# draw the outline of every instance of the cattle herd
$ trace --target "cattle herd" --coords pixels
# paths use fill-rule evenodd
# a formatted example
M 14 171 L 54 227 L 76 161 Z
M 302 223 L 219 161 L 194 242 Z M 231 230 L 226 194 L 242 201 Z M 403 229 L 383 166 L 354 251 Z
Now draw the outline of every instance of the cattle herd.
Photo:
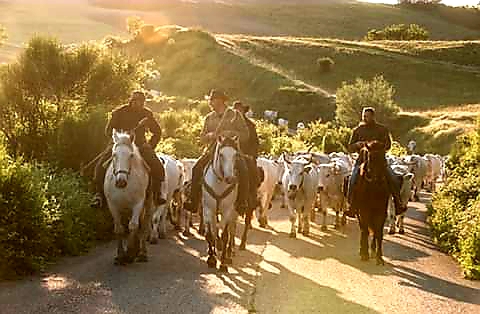
M 256 217 L 261 227 L 265 228 L 268 224 L 268 215 L 275 197 L 280 198 L 281 207 L 288 209 L 289 217 L 291 224 L 290 237 L 294 238 L 299 233 L 308 236 L 311 222 L 315 220 L 316 213 L 320 214 L 322 230 L 327 230 L 328 210 L 335 211 L 334 227 L 339 228 L 347 223 L 345 213 L 348 208 L 347 196 L 348 183 L 357 154 L 334 153 L 328 154 L 304 152 L 298 152 L 293 154 L 284 153 L 278 158 L 258 157 L 257 164 L 264 172 L 263 180 L 258 189 L 258 205 L 256 209 Z M 184 236 L 191 236 L 190 231 L 192 227 L 192 216 L 196 214 L 184 209 L 183 204 L 188 200 L 190 183 L 192 176 L 192 168 L 197 159 L 188 159 L 176 160 L 170 156 L 159 154 L 160 159 L 164 162 L 166 173 L 166 183 L 163 187 L 167 196 L 167 203 L 163 206 L 158 207 L 153 215 L 152 230 L 150 241 L 155 244 L 158 238 L 165 238 L 168 221 L 178 230 L 183 230 Z M 419 191 L 423 188 L 434 193 L 436 181 L 446 179 L 445 165 L 446 159 L 438 155 L 428 154 L 422 156 L 413 154 L 401 157 L 387 155 L 387 162 L 395 173 L 402 179 L 401 188 L 401 202 L 406 206 L 410 200 L 419 201 Z M 386 224 L 391 235 L 398 230 L 400 234 L 404 233 L 403 220 L 404 214 L 397 216 L 391 199 L 388 208 L 388 218 Z

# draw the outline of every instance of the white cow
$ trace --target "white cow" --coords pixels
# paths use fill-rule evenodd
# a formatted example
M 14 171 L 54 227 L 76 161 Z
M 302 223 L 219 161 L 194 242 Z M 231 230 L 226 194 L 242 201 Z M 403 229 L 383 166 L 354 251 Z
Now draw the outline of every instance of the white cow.
M 413 173 L 414 176 L 413 181 L 413 201 L 419 201 L 419 197 L 418 194 L 421 189 L 423 181 L 427 174 L 427 160 L 421 156 L 417 155 L 409 155 L 404 158 L 404 165 L 407 165 L 409 172 Z
M 331 163 L 318 165 L 317 168 L 319 174 L 318 193 L 318 205 L 319 211 L 323 213 L 322 230 L 327 230 L 326 222 L 328 211 L 328 209 L 332 209 L 336 212 L 335 225 L 336 230 L 340 227 L 340 224 L 345 225 L 346 221 L 346 217 L 342 216 L 342 220 L 340 223 L 340 212 L 345 210 L 346 204 L 346 181 L 350 175 L 352 170 L 352 167 L 350 163 L 336 157 Z
M 417 143 L 413 140 L 411 140 L 407 145 L 407 150 L 409 154 L 415 154 L 416 150 Z
M 276 120 L 278 116 L 278 112 L 276 111 L 269 110 L 265 110 L 264 113 L 264 118 L 267 120 L 274 121 Z
M 267 212 L 271 207 L 271 203 L 277 183 L 281 180 L 281 174 L 283 176 L 284 166 L 276 161 L 268 159 L 260 156 L 257 160 L 257 166 L 261 167 L 264 173 L 264 179 L 259 188 L 258 189 L 258 194 L 259 204 L 256 215 L 260 225 L 260 227 L 264 228 L 268 225 Z
M 162 162 L 165 168 L 165 180 L 162 186 L 162 194 L 166 196 L 166 202 L 164 205 L 158 206 L 153 214 L 152 223 L 152 230 L 150 240 L 152 243 L 156 243 L 158 238 L 164 239 L 166 235 L 166 219 L 169 214 L 171 221 L 175 226 L 177 230 L 179 227 L 179 221 L 181 208 L 183 208 L 183 201 L 181 196 L 181 192 L 183 188 L 184 178 L 184 169 L 183 164 L 172 157 L 164 154 L 158 153 L 157 156 Z
M 437 155 L 429 154 L 427 154 L 423 157 L 426 159 L 427 163 L 427 173 L 425 179 L 425 185 L 429 190 L 431 193 L 435 192 L 435 187 L 437 180 L 441 177 L 442 173 L 442 167 L 443 161 L 441 157 Z
M 311 163 L 301 158 L 289 162 L 285 159 L 285 171 L 283 175 L 282 184 L 285 192 L 285 199 L 290 215 L 291 228 L 290 237 L 296 237 L 296 231 L 295 226 L 298 215 L 299 226 L 298 224 L 298 232 L 301 233 L 305 236 L 309 236 L 310 222 L 310 215 L 314 205 L 318 186 L 318 173 Z
M 281 118 L 279 118 L 278 121 L 278 125 L 281 129 L 282 128 L 288 129 L 289 121 L 285 119 Z
M 402 178 L 400 194 L 400 201 L 403 207 L 407 207 L 409 201 L 412 195 L 412 189 L 414 174 L 409 172 L 408 166 L 400 165 L 395 165 L 391 167 L 395 174 L 401 176 Z M 395 207 L 393 202 L 393 198 L 391 196 L 388 203 L 388 223 L 390 227 L 389 234 L 395 234 L 396 230 L 396 226 L 399 226 L 399 234 L 404 234 L 404 221 L 405 213 L 403 213 L 396 215 Z

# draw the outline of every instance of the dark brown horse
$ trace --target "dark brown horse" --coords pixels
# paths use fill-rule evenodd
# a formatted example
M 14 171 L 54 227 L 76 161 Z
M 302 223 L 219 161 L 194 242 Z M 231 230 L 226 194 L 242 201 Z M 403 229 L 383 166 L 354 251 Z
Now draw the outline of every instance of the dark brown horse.
M 373 237 L 371 245 L 372 256 L 375 255 L 377 265 L 384 265 L 382 245 L 383 235 L 383 228 L 387 215 L 387 211 L 388 201 L 390 194 L 386 176 L 387 174 L 384 144 L 377 141 L 373 141 L 367 143 L 361 151 L 359 156 L 361 164 L 359 177 L 356 186 L 353 191 L 352 207 L 356 208 L 358 212 L 359 223 L 361 231 L 360 248 L 360 253 L 361 259 L 365 261 L 369 259 L 368 242 L 369 230 L 373 231 Z

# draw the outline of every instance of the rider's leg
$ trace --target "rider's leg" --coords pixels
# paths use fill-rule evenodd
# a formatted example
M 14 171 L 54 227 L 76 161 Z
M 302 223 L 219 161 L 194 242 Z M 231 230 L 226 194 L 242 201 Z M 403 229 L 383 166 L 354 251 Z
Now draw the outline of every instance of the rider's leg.
M 143 146 L 140 150 L 141 155 L 150 168 L 151 173 L 150 178 L 151 176 L 151 184 L 153 195 L 154 200 L 157 205 L 163 205 L 166 201 L 166 197 L 162 191 L 162 183 L 165 179 L 165 171 L 164 166 L 155 153 L 154 149 L 147 146 Z
M 201 156 L 195 164 L 192 169 L 191 195 L 191 203 L 186 202 L 185 207 L 192 212 L 197 212 L 200 205 L 201 198 L 202 184 L 202 180 L 203 172 L 207 164 L 210 159 L 210 152 L 207 151 Z
M 356 209 L 351 206 L 352 205 L 353 197 L 353 193 L 360 171 L 360 162 L 358 158 L 354 165 L 348 186 L 347 199 L 347 201 L 350 207 L 350 210 L 346 212 L 347 215 L 351 217 L 355 217 L 357 212 L 356 213 Z
M 247 160 L 248 173 L 249 181 L 249 191 L 248 200 L 249 204 L 248 204 L 250 209 L 255 209 L 257 206 L 257 191 L 259 184 L 259 180 L 260 180 L 256 162 L 256 159 L 248 155 Z
M 249 203 L 248 200 L 250 187 L 249 189 L 249 174 L 248 167 L 246 159 L 242 155 L 237 161 L 238 178 L 239 182 L 237 196 L 236 209 L 239 214 L 242 215 L 245 213 L 248 208 Z
M 98 160 L 94 170 L 95 196 L 93 202 L 91 206 L 95 208 L 101 208 L 105 206 L 106 202 L 104 194 L 104 181 L 107 168 L 103 165 L 111 156 L 111 148 L 107 148 L 104 152 L 101 158 Z
M 396 176 L 393 171 L 389 165 L 387 165 L 387 171 L 386 176 L 389 188 L 393 198 L 395 207 L 396 209 L 396 214 L 400 214 L 406 211 L 407 207 L 407 206 L 402 205 L 400 193 L 401 191 L 401 180 L 399 180 Z

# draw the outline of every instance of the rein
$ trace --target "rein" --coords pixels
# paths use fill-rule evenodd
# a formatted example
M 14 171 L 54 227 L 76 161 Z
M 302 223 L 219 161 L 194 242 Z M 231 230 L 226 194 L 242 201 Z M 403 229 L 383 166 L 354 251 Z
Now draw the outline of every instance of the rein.
M 205 175 L 208 171 L 209 168 L 212 168 L 212 171 L 219 182 L 224 182 L 224 176 L 222 164 L 221 160 L 219 158 L 219 153 L 220 149 L 225 146 L 218 146 L 215 151 L 215 159 L 207 165 L 206 170 L 203 177 L 202 184 L 206 190 L 208 194 L 214 198 L 216 202 L 216 212 L 220 211 L 219 210 L 219 206 L 220 202 L 228 196 L 235 188 L 239 184 L 236 182 L 228 185 L 225 191 L 221 194 L 217 194 L 211 186 L 206 182 Z M 218 174 L 216 170 L 215 163 L 218 163 L 220 166 L 221 174 Z

